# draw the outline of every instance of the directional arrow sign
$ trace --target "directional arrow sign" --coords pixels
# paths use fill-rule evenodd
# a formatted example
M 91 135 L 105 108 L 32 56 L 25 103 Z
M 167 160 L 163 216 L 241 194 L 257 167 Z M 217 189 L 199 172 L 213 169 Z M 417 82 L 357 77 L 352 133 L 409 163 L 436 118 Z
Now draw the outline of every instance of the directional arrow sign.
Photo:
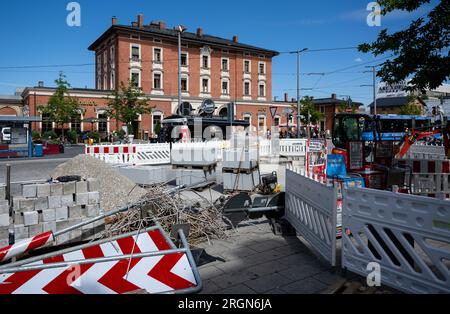
M 181 290 L 196 287 L 197 283 L 189 260 L 184 252 L 166 254 L 141 258 L 125 258 L 120 259 L 120 256 L 132 255 L 149 252 L 166 251 L 173 248 L 163 235 L 160 228 L 132 236 L 125 236 L 109 242 L 93 244 L 87 247 L 33 263 L 28 264 L 25 266 L 50 265 L 56 263 L 85 260 L 87 263 L 72 266 L 66 265 L 59 267 L 42 269 L 0 274 L 0 294 L 121 294 L 143 289 L 151 293 L 157 293 Z M 116 261 L 106 261 L 98 260 L 89 264 L 89 260 L 105 257 L 119 257 Z

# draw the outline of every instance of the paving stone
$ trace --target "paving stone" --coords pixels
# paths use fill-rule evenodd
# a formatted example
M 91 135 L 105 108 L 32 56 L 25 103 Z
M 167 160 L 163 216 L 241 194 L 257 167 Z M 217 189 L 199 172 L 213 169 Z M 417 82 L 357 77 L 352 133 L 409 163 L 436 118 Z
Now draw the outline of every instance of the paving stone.
M 9 212 L 10 208 L 8 204 L 4 205 L 0 205 L 0 214 L 9 214 Z
M 83 218 L 83 210 L 81 205 L 78 205 L 70 207 L 68 209 L 69 214 L 69 218 Z
M 15 237 L 15 241 L 26 239 L 30 238 L 29 237 L 29 228 L 23 225 L 15 225 L 14 227 Z
M 10 218 L 9 214 L 0 214 L 0 227 L 8 227 L 10 224 Z
M 216 285 L 223 289 L 226 288 L 234 286 L 257 278 L 257 275 L 256 275 L 249 271 L 244 271 L 237 269 L 236 268 L 234 272 L 225 272 L 225 274 L 215 277 L 211 279 Z
M 68 207 L 61 207 L 56 209 L 55 210 L 55 217 L 56 221 L 67 220 L 68 218 Z
M 317 258 L 314 256 L 310 254 L 313 254 L 309 252 L 305 252 L 300 254 L 295 254 L 284 257 L 279 260 L 279 262 L 285 265 L 290 266 L 294 266 L 303 265 L 309 263 L 317 263 L 319 262 Z
M 61 206 L 67 206 L 67 207 L 75 205 L 74 204 L 74 199 L 73 194 L 68 194 L 70 195 L 62 195 L 61 198 Z
M 278 273 L 288 268 L 289 267 L 279 263 L 275 261 L 271 261 L 256 265 L 254 265 L 250 266 L 249 268 L 252 272 L 261 277 L 272 273 Z
M 280 271 L 280 274 L 284 276 L 292 279 L 296 281 L 311 277 L 320 273 L 324 271 L 323 270 L 320 266 L 312 264 L 303 264 L 305 265 L 300 265 L 292 266 L 282 271 Z
M 273 273 L 250 281 L 246 281 L 245 284 L 258 293 L 263 293 L 276 288 L 279 288 L 293 282 L 293 280 L 276 273 Z
M 47 209 L 42 211 L 42 221 L 45 222 L 52 222 L 56 221 L 56 209 Z
M 43 233 L 43 225 L 41 224 L 36 224 L 38 225 L 29 226 L 29 236 L 30 238 L 34 237 Z
M 9 205 L 9 201 L 5 199 L 3 200 L 4 199 L 0 199 L 0 206 Z
M 321 292 L 329 286 L 325 284 L 314 278 L 310 277 L 302 280 L 296 281 L 287 285 L 281 287 L 279 288 L 287 293 L 296 294 L 313 294 Z
M 4 184 L 0 184 L 0 199 L 5 199 L 6 197 L 6 185 Z
M 37 189 L 37 197 L 46 197 L 50 196 L 50 184 L 46 183 L 47 184 L 40 184 L 36 185 Z
M 239 294 L 255 294 L 256 292 L 245 284 L 238 284 L 240 285 L 233 286 L 220 291 L 220 294 L 230 295 Z
M 95 205 L 100 203 L 100 193 L 98 192 L 89 192 L 88 195 L 88 204 L 91 205 Z
M 200 267 L 199 271 L 202 279 L 206 279 L 205 280 L 213 278 L 224 274 L 224 272 L 220 269 L 214 266 L 208 266 L 206 267 Z
M 62 197 L 59 195 L 48 196 L 48 208 L 54 209 L 57 208 L 62 207 Z
M 41 211 L 49 208 L 48 199 L 48 197 L 39 197 L 41 198 L 37 198 L 35 202 L 35 210 L 37 211 Z M 56 208 L 54 207 L 49 207 L 51 208 Z
M 314 278 L 318 280 L 327 285 L 330 285 L 334 283 L 343 277 L 331 271 L 325 271 L 318 274 L 314 275 L 313 279 Z
M 88 193 L 88 183 L 85 181 L 78 181 L 80 182 L 76 182 L 76 191 L 77 195 L 79 193 Z
M 9 240 L 9 229 L 8 227 L 4 228 L 6 227 L 0 227 L 0 240 Z M 4 246 L 0 246 L 1 249 Z
M 100 191 L 100 181 L 98 179 L 94 178 L 91 178 L 87 179 L 88 186 L 88 190 L 89 192 L 93 192 Z
M 241 247 L 239 248 L 226 250 L 219 254 L 223 257 L 228 261 L 239 259 L 252 255 L 257 253 L 257 252 L 248 247 Z
M 213 281 L 209 280 L 204 280 L 203 283 L 203 288 L 200 294 L 212 294 L 221 291 L 221 288 L 216 285 Z
M 75 199 L 77 205 L 88 205 L 89 203 L 89 194 L 87 193 L 78 193 L 80 194 L 76 194 Z
M 63 184 L 63 194 L 66 195 L 71 195 L 76 193 L 76 182 L 67 182 Z
M 30 211 L 32 212 L 25 212 L 23 213 L 24 221 L 24 225 L 27 226 L 33 226 L 38 224 L 39 222 L 39 216 L 38 212 L 34 211 Z
M 99 216 L 100 214 L 100 209 L 98 205 L 87 205 L 83 211 L 83 215 L 90 218 Z
M 61 183 L 53 183 L 50 185 L 51 195 L 52 196 L 59 196 L 63 195 L 63 184 Z
M 30 185 L 22 185 L 22 194 L 24 198 L 36 198 L 37 196 L 37 186 L 34 184 Z
M 279 247 L 284 245 L 283 241 L 281 240 L 267 240 L 259 243 L 250 245 L 249 248 L 253 250 L 258 252 L 262 252 L 269 251 L 273 249 L 279 248 Z

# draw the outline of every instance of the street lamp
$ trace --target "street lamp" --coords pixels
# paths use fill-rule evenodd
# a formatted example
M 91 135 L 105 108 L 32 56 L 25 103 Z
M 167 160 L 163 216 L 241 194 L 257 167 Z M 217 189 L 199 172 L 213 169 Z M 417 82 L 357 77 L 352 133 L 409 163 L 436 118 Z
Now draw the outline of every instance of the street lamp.
M 178 32 L 178 108 L 179 114 L 181 114 L 182 94 L 182 87 L 181 68 L 182 67 L 181 60 L 181 36 L 184 31 L 186 31 L 187 28 L 181 25 L 180 24 L 177 28 Z
M 301 115 L 300 112 L 301 107 L 300 94 L 300 53 L 304 52 L 308 50 L 308 48 L 306 48 L 299 50 L 290 52 L 290 54 L 297 54 L 297 137 L 300 138 Z

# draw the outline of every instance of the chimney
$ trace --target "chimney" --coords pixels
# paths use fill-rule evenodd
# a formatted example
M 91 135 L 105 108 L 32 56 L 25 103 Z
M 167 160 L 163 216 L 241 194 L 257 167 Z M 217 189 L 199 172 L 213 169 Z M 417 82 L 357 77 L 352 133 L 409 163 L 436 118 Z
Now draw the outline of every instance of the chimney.
M 138 21 L 137 23 L 139 28 L 142 28 L 144 24 L 143 18 L 143 14 L 139 14 L 138 17 Z
M 198 37 L 202 37 L 203 35 L 203 29 L 201 28 L 197 28 L 197 35 Z
M 284 96 L 284 102 L 289 102 L 289 97 L 288 93 L 285 93 Z
M 112 25 L 116 25 L 117 23 L 117 18 L 118 17 L 114 16 L 112 18 Z
M 133 27 L 137 27 L 138 23 L 137 25 L 137 22 L 132 22 L 131 25 Z
M 159 29 L 162 30 L 166 29 L 166 25 L 165 21 L 159 21 Z
M 44 87 L 44 81 L 38 81 L 38 87 L 40 88 Z
M 236 35 L 234 36 L 233 37 L 233 41 L 234 43 L 238 43 L 238 36 Z
M 337 95 L 333 93 L 331 96 L 332 99 L 337 99 Z

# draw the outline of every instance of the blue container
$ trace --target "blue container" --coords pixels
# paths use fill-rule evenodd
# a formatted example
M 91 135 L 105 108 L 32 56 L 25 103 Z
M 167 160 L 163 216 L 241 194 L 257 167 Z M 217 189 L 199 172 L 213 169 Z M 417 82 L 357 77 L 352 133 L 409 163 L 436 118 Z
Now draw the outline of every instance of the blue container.
M 43 145 L 41 144 L 35 144 L 35 157 L 43 157 Z

